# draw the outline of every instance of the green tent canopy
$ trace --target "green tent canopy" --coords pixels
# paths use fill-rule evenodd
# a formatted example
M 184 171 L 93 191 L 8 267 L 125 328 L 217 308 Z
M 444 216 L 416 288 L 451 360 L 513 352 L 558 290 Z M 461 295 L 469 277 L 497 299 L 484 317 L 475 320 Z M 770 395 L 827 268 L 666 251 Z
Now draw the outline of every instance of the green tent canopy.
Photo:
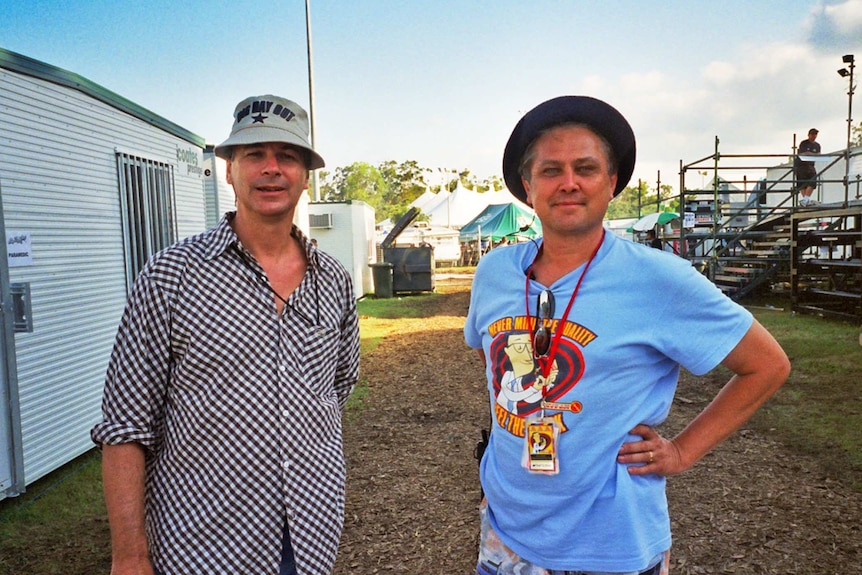
M 679 219 L 679 214 L 674 212 L 666 211 L 664 212 L 650 213 L 637 220 L 631 227 L 627 228 L 626 232 L 641 231 L 646 231 L 655 228 L 656 225 L 665 225 L 670 222 Z
M 541 224 L 528 210 L 510 202 L 505 204 L 493 204 L 488 206 L 479 214 L 460 229 L 459 239 L 461 243 L 477 240 L 480 232 L 483 240 L 489 239 L 493 242 L 498 242 L 504 239 L 532 238 L 541 235 Z

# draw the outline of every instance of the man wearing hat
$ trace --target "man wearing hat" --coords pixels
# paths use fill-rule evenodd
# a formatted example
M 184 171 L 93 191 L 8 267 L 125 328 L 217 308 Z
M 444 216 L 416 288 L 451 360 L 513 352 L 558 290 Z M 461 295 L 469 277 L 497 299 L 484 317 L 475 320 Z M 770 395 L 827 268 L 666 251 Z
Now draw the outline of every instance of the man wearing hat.
M 811 196 L 816 186 L 817 170 L 814 161 L 803 160 L 800 156 L 807 155 L 817 155 L 821 153 L 821 145 L 816 141 L 819 131 L 815 128 L 811 128 L 808 132 L 808 137 L 800 143 L 797 150 L 798 154 L 796 158 L 796 174 L 797 184 L 800 195 L 799 201 L 800 205 L 805 206 L 813 205 L 815 203 Z
M 541 239 L 494 250 L 477 266 L 464 338 L 485 361 L 493 428 L 479 468 L 484 500 L 477 574 L 666 574 L 671 540 L 664 477 L 685 471 L 735 430 L 783 383 L 789 372 L 789 361 L 775 339 L 743 308 L 731 301 L 683 259 L 616 236 L 605 229 L 602 222 L 611 199 L 626 187 L 635 165 L 635 139 L 629 124 L 618 111 L 603 101 L 581 96 L 564 96 L 542 103 L 519 120 L 504 150 L 503 173 L 510 192 L 533 207 L 545 233 Z M 680 365 L 700 376 L 721 363 L 735 374 L 714 401 L 672 440 L 656 431 L 671 407 Z M 497 401 L 504 375 L 510 371 L 506 347 L 514 338 L 522 341 L 534 364 L 533 374 L 519 378 L 520 400 L 511 408 Z M 538 435 L 548 440 L 541 451 L 531 450 L 527 440 Z
M 107 372 L 102 421 L 93 428 L 92 439 L 102 447 L 104 487 L 111 530 L 113 574 L 162 574 L 243 573 L 259 575 L 320 575 L 332 573 L 343 522 L 345 464 L 342 450 L 341 413 L 358 375 L 358 321 L 350 276 L 336 260 L 315 247 L 293 223 L 295 208 L 308 183 L 309 171 L 325 164 L 309 143 L 307 114 L 298 104 L 275 95 L 248 98 L 237 105 L 230 137 L 214 150 L 227 164 L 226 177 L 236 194 L 236 211 L 227 213 L 215 228 L 182 241 L 153 257 L 138 277 L 128 301 Z

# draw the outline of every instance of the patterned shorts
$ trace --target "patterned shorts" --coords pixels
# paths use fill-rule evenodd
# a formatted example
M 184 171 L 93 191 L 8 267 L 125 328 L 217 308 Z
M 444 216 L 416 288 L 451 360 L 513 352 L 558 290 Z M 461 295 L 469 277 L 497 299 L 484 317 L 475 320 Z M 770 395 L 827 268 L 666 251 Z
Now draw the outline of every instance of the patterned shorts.
M 486 504 L 484 500 L 480 507 L 481 524 L 478 561 L 476 569 L 476 575 L 669 575 L 670 550 L 665 551 L 660 561 L 652 567 L 640 572 L 616 573 L 550 570 L 538 566 L 519 556 L 502 542 L 492 527 L 487 517 Z

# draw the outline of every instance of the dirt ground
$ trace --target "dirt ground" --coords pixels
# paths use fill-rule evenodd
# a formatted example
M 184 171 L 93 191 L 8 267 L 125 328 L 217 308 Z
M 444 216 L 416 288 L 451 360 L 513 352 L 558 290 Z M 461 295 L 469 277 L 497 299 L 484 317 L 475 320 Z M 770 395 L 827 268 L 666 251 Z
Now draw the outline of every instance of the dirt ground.
M 398 319 L 398 336 L 386 338 L 361 367 L 370 390 L 362 413 L 352 418 L 344 431 L 349 469 L 346 523 L 335 575 L 353 575 L 426 573 L 469 574 L 475 566 L 480 495 L 474 449 L 481 428 L 488 425 L 486 395 L 479 358 L 464 345 L 461 331 L 468 304 L 467 280 L 442 281 L 437 284 L 439 313 L 434 318 Z M 671 564 L 673 574 L 754 574 L 843 575 L 862 573 L 862 495 L 822 472 L 817 460 L 790 452 L 776 438 L 743 428 L 691 471 L 668 480 L 674 541 Z M 664 434 L 671 434 L 701 410 L 725 381 L 717 376 L 694 377 L 684 374 Z

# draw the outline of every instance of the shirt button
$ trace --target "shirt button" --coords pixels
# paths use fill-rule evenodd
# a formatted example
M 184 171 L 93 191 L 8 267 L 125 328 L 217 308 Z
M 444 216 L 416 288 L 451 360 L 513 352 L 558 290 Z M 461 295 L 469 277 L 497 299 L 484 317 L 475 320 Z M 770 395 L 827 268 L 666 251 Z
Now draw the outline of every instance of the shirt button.
M 289 471 L 290 467 L 290 462 L 288 461 L 284 461 L 282 464 L 284 470 Z
M 282 415 L 284 418 L 288 418 L 290 414 L 289 410 L 284 410 L 282 411 Z

